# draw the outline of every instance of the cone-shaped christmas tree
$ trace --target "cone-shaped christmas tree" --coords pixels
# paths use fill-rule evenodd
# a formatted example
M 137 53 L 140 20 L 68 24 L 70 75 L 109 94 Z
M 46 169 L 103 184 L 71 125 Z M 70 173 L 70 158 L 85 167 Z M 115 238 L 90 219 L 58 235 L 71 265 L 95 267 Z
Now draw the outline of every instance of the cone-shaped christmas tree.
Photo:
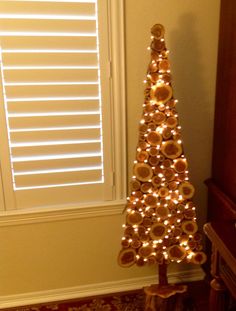
M 118 257 L 119 264 L 124 267 L 128 267 L 134 264 L 141 266 L 148 264 L 159 264 L 159 284 L 168 284 L 166 273 L 166 266 L 173 261 L 179 262 L 183 261 L 201 264 L 207 259 L 202 251 L 201 238 L 196 221 L 195 207 L 192 201 L 194 193 L 194 186 L 189 182 L 188 173 L 188 164 L 184 154 L 176 105 L 177 101 L 173 97 L 171 82 L 170 65 L 164 39 L 164 27 L 158 23 L 151 28 L 152 39 L 150 48 L 151 54 L 151 61 L 148 67 L 142 118 L 140 122 L 136 159 L 134 163 L 131 185 L 131 194 L 126 205 L 126 223 L 124 227 L 124 235 L 122 239 L 122 249 Z

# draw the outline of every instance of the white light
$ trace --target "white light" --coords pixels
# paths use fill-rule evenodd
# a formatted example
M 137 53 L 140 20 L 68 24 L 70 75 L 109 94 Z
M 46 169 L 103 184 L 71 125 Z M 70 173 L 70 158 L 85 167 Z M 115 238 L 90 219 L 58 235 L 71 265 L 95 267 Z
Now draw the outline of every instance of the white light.
M 3 66 L 3 70 L 63 70 L 67 69 L 72 70 L 76 70 L 80 69 L 85 70 L 98 69 L 98 66 Z
M 102 127 L 99 125 L 92 125 L 90 126 L 84 126 L 60 127 L 54 127 L 36 128 L 25 128 L 15 129 L 11 129 L 8 131 L 12 133 L 15 132 L 32 132 L 49 131 L 58 131 L 75 130 L 93 129 L 99 129 Z
M 15 19 L 20 20 L 24 19 L 40 20 L 96 20 L 96 16 L 94 15 L 86 15 L 88 16 L 82 15 L 61 15 L 53 14 L 55 15 L 47 14 L 10 14 L 2 13 L 4 14 L 0 14 L 0 19 Z
M 17 162 L 22 162 L 41 161 L 55 160 L 66 159 L 72 159 L 81 158 L 100 157 L 101 155 L 101 153 L 81 153 L 77 154 L 70 154 L 54 155 L 36 156 L 18 157 L 12 157 L 12 162 L 16 163 Z
M 19 36 L 22 37 L 96 37 L 96 33 L 78 33 L 74 32 L 70 33 L 64 32 L 28 32 L 20 31 L 22 32 L 12 31 L 1 31 L 0 34 L 0 36 L 15 37 Z
M 2 52 L 3 54 L 8 53 L 6 54 L 15 53 L 30 53 L 34 54 L 35 53 L 39 54 L 44 53 L 67 53 L 74 54 L 72 53 L 79 54 L 85 54 L 96 53 L 99 51 L 95 50 L 78 50 L 68 49 L 70 50 L 64 49 L 3 49 Z
M 70 81 L 72 82 L 13 82 L 5 83 L 5 86 L 51 86 L 68 85 L 97 85 L 100 83 L 97 81 L 82 81 L 76 82 Z
M 93 139 L 89 140 L 72 140 L 54 141 L 48 141 L 32 142 L 14 143 L 10 143 L 10 147 L 15 147 L 13 148 L 22 147 L 41 146 L 45 146 L 60 145 L 81 144 L 99 143 L 102 141 L 99 139 Z
M 68 112 L 64 111 L 66 112 L 61 111 L 63 112 L 54 112 L 36 113 L 9 113 L 8 116 L 10 118 L 14 118 L 37 117 L 44 117 L 61 116 L 72 116 L 89 115 L 99 115 L 100 113 L 100 111 L 88 111 L 74 112 L 76 111 Z
M 22 187 L 16 187 L 15 185 L 14 190 L 16 191 L 23 190 L 38 189 L 53 188 L 60 187 L 75 186 L 84 185 L 93 184 L 97 184 L 104 183 L 104 181 L 102 178 L 101 180 L 95 181 L 82 182 L 74 183 L 56 184 L 42 185 L 38 186 Z
M 102 166 L 96 166 L 94 167 L 86 167 L 70 168 L 54 169 L 44 170 L 26 171 L 19 171 L 14 173 L 15 176 L 32 175 L 49 174 L 59 173 L 68 172 L 72 172 L 87 171 L 102 170 Z
M 47 101 L 78 101 L 95 100 L 99 100 L 99 97 L 35 97 L 33 98 L 7 98 L 7 102 L 24 102 Z
M 61 3 L 65 2 L 66 4 L 66 2 L 73 3 L 94 3 L 98 0 L 23 0 L 20 2 L 63 2 Z M 6 0 L 10 2 L 11 1 L 15 2 L 17 0 Z

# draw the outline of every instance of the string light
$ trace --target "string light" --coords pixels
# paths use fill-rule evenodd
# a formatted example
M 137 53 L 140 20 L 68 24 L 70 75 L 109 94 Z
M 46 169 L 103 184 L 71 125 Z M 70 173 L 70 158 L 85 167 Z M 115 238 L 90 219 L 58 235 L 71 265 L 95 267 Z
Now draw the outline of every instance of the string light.
M 132 196 L 127 198 L 130 205 L 126 210 L 127 214 L 127 223 L 122 226 L 126 231 L 126 235 L 121 239 L 124 241 L 123 249 L 134 250 L 136 260 L 141 260 L 139 264 L 149 262 L 149 256 L 157 256 L 162 254 L 166 260 L 181 262 L 184 257 L 190 262 L 194 255 L 193 246 L 187 242 L 194 237 L 190 230 L 187 234 L 187 226 L 183 227 L 186 221 L 191 224 L 197 220 L 194 214 L 190 221 L 185 215 L 186 211 L 195 209 L 192 205 L 191 198 L 187 200 L 181 189 L 181 185 L 189 180 L 187 166 L 187 161 L 183 152 L 177 156 L 168 157 L 163 150 L 163 146 L 167 146 L 167 142 L 173 142 L 173 146 L 181 148 L 182 140 L 180 136 L 181 127 L 178 123 L 173 126 L 167 122 L 167 117 L 171 121 L 171 117 L 178 118 L 178 114 L 173 106 L 178 103 L 178 99 L 169 98 L 166 102 L 162 100 L 158 101 L 158 88 L 162 87 L 166 91 L 172 89 L 171 82 L 167 79 L 170 72 L 168 58 L 169 50 L 165 49 L 161 52 L 152 51 L 152 55 L 151 63 L 146 78 L 143 82 L 146 84 L 144 108 L 143 116 L 140 121 L 140 139 L 137 149 L 137 156 L 133 163 L 135 168 L 134 173 L 132 177 L 133 183 L 131 192 Z M 141 255 L 140 247 L 150 247 L 150 255 L 147 256 Z M 176 247 L 176 254 L 186 252 L 181 258 L 177 256 L 173 257 L 170 250 L 172 246 Z M 161 194 L 160 187 L 166 188 L 166 195 Z M 155 156 L 158 165 L 153 165 L 153 161 Z M 159 234 L 159 229 L 164 230 L 163 234 Z M 156 40 L 155 36 L 151 36 L 151 40 Z M 183 240 L 183 232 L 186 236 L 186 240 Z M 127 242 L 134 243 L 129 246 L 126 245 Z M 183 169 L 184 165 L 180 160 L 185 162 L 185 169 Z M 159 40 L 164 43 L 164 39 Z M 177 247 L 182 247 L 181 251 Z M 149 47 L 148 50 L 153 48 Z

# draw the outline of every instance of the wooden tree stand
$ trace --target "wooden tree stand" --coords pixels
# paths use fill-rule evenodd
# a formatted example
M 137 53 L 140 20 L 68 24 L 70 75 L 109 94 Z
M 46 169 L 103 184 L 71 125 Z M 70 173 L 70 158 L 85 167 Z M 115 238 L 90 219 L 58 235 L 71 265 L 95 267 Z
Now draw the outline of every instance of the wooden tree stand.
M 146 296 L 145 307 L 145 311 L 182 311 L 184 307 L 183 304 L 183 295 L 187 290 L 187 285 L 173 285 L 168 283 L 167 272 L 167 264 L 163 263 L 163 264 L 159 265 L 159 272 L 158 270 L 159 278 L 159 284 L 152 285 L 144 288 L 144 291 Z

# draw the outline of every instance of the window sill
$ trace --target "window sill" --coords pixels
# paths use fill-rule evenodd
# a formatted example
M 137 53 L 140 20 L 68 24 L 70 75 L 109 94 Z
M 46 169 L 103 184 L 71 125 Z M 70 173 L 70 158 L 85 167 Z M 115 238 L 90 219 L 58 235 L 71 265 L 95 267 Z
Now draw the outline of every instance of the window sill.
M 0 227 L 25 224 L 40 223 L 69 220 L 72 219 L 80 219 L 85 218 L 106 216 L 117 215 L 121 214 L 124 209 L 126 202 L 125 200 L 119 200 L 117 201 L 111 201 L 83 206 L 75 206 L 56 208 L 43 208 L 31 210 L 16 210 L 12 211 L 0 212 Z

